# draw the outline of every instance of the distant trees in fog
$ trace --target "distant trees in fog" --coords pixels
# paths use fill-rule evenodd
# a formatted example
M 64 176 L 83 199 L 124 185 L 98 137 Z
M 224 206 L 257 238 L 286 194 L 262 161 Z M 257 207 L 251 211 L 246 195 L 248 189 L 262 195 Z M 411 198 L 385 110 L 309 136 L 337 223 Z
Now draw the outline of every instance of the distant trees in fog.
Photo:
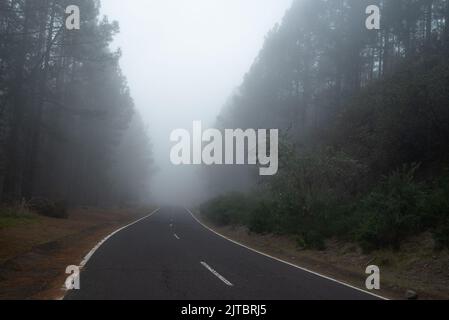
M 141 195 L 148 193 L 148 183 L 152 168 L 151 144 L 139 114 L 135 112 L 126 81 L 119 67 L 120 51 L 112 52 L 108 47 L 119 28 L 117 24 L 99 18 L 99 2 L 94 0 L 0 0 L 0 201 L 12 201 L 42 197 L 66 201 L 75 204 L 127 203 L 136 201 Z M 77 5 L 81 12 L 81 29 L 68 31 L 65 25 L 67 5 Z
M 325 239 L 334 238 L 357 242 L 366 250 L 387 247 L 398 249 L 403 240 L 426 231 L 432 232 L 437 248 L 449 247 L 449 150 L 447 146 L 449 139 L 449 0 L 296 0 L 282 22 L 268 34 L 263 48 L 238 90 L 222 111 L 217 126 L 224 128 L 280 128 L 279 169 L 277 176 L 261 179 L 249 168 L 207 169 L 205 176 L 210 180 L 208 191 L 214 195 L 228 191 L 253 191 L 244 193 L 228 193 L 211 200 L 202 206 L 201 211 L 212 221 L 218 224 L 244 225 L 254 232 L 294 235 L 300 247 L 325 248 Z M 381 30 L 368 30 L 365 25 L 367 5 L 377 5 L 381 12 Z
M 370 109 L 397 121 L 398 127 L 403 121 L 404 133 L 409 132 L 411 140 L 421 141 L 424 133 L 420 130 L 427 127 L 425 135 L 428 142 L 442 143 L 448 134 L 448 126 L 440 123 L 447 115 L 443 97 L 445 91 L 443 87 L 431 89 L 440 92 L 433 97 L 439 102 L 423 101 L 416 108 L 403 99 L 384 112 L 374 108 L 375 102 L 386 107 L 387 101 L 380 101 L 385 95 L 378 91 L 355 101 L 356 96 L 367 93 L 366 88 L 390 78 L 401 70 L 420 66 L 430 72 L 435 65 L 449 55 L 449 0 L 296 0 L 286 14 L 281 24 L 274 27 L 268 34 L 264 45 L 254 63 L 246 75 L 243 83 L 229 100 L 218 118 L 217 125 L 222 128 L 280 128 L 302 151 L 331 143 L 329 139 L 340 145 L 350 138 L 350 134 L 344 135 L 340 129 L 335 128 L 338 121 L 346 121 L 342 128 L 355 127 L 367 118 Z M 222 175 L 219 168 L 210 174 L 219 176 L 212 178 L 211 187 L 228 189 L 235 190 L 241 183 L 247 185 L 245 175 L 239 174 L 233 179 L 229 179 L 229 169 Z M 365 25 L 367 17 L 366 8 L 371 5 L 379 6 L 381 14 L 381 30 L 368 30 Z M 365 119 L 353 117 L 346 110 L 355 102 L 366 105 Z M 397 117 L 393 113 L 400 110 L 400 104 L 407 104 L 410 117 Z M 402 160 L 422 161 L 421 157 L 408 157 L 407 151 L 411 149 L 405 145 L 404 157 L 394 164 L 399 166 Z M 444 68 L 440 67 L 433 73 L 443 76 Z M 423 88 L 422 95 L 431 94 Z M 418 99 L 409 98 L 411 102 L 418 103 Z M 403 83 L 402 90 L 406 89 L 408 84 Z M 392 148 L 384 151 L 396 153 Z M 414 75 L 424 75 L 419 70 Z M 387 93 L 387 88 L 380 89 Z M 422 147 L 427 152 L 430 148 Z M 385 169 L 393 169 L 387 165 Z

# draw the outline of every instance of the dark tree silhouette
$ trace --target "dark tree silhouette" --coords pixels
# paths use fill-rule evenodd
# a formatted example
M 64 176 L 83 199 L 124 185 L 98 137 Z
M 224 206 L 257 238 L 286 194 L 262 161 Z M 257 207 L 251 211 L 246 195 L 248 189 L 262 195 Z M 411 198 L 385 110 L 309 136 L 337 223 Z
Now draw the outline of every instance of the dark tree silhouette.
M 142 194 L 148 191 L 147 184 L 152 165 L 150 144 L 143 125 L 138 126 L 130 124 L 141 121 L 134 108 L 125 79 L 119 67 L 120 52 L 111 52 L 109 45 L 118 30 L 118 24 L 99 17 L 99 2 L 94 0 L 0 0 L 0 200 L 12 202 L 37 197 L 62 200 L 76 204 L 124 203 L 135 200 Z M 65 26 L 67 5 L 78 5 L 82 13 L 81 29 L 69 31 Z M 136 158 L 129 160 L 140 165 L 131 168 L 118 152 L 124 144 Z M 119 175 L 126 176 L 127 170 L 142 170 L 141 175 L 133 175 L 133 182 L 117 179 Z

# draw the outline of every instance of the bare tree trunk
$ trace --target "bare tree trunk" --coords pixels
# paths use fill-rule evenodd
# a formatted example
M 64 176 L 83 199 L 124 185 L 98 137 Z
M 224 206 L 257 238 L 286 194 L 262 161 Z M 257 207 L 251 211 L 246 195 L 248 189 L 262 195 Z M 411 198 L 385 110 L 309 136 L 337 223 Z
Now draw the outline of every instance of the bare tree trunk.
M 56 1 L 53 0 L 51 7 L 50 18 L 47 28 L 44 27 L 43 32 L 47 29 L 48 33 L 46 38 L 46 42 L 44 50 L 44 59 L 42 69 L 39 77 L 39 95 L 34 116 L 31 122 L 31 145 L 29 151 L 27 162 L 27 167 L 25 173 L 25 178 L 23 181 L 23 197 L 30 198 L 32 197 L 36 168 L 38 164 L 39 154 L 42 114 L 48 88 L 47 87 L 48 70 L 53 42 L 54 32 L 54 26 L 56 11 Z M 48 8 L 46 8 L 45 15 L 45 19 L 48 14 Z M 47 23 L 43 23 L 44 26 Z
M 425 17 L 425 45 L 427 53 L 431 49 L 432 43 L 432 20 L 433 16 L 432 14 L 433 4 L 434 0 L 426 0 Z
M 30 27 L 29 23 L 31 7 L 30 0 L 25 0 L 24 5 L 24 13 L 23 32 L 17 59 L 15 65 L 15 77 L 12 92 L 13 109 L 12 112 L 11 129 L 9 135 L 6 150 L 7 157 L 6 172 L 4 183 L 4 199 L 8 201 L 14 201 L 20 199 L 22 194 L 20 186 L 22 171 L 21 143 L 20 139 L 24 112 L 26 102 L 26 98 L 23 91 L 25 78 L 25 66 L 28 43 L 28 35 Z
M 444 35 L 445 47 L 446 51 L 449 51 L 449 1 L 446 1 L 445 14 L 445 28 Z

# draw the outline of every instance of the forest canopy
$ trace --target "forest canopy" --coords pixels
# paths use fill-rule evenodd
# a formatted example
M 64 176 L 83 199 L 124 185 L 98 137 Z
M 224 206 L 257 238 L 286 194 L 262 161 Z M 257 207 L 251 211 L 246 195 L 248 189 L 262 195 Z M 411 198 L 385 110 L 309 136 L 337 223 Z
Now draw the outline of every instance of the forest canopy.
M 366 248 L 389 246 L 398 247 L 403 239 L 420 232 L 432 229 L 440 244 L 448 245 L 449 215 L 448 194 L 449 85 L 449 0 L 296 0 L 280 25 L 276 25 L 266 37 L 265 44 L 237 92 L 231 97 L 218 118 L 217 125 L 222 128 L 279 128 L 283 137 L 280 148 L 280 167 L 278 176 L 260 180 L 251 169 L 239 169 L 237 176 L 231 167 L 225 170 L 205 170 L 212 195 L 221 195 L 202 206 L 202 211 L 211 219 L 220 224 L 242 224 L 257 232 L 271 232 L 296 235 L 303 246 L 323 247 L 324 239 L 335 236 L 358 241 Z M 377 5 L 381 10 L 381 30 L 368 30 L 365 26 L 365 9 L 370 5 Z M 241 189 L 245 194 L 225 193 Z
M 148 196 L 150 176 L 153 170 L 151 144 L 144 123 L 135 109 L 126 80 L 119 67 L 120 51 L 111 51 L 110 45 L 119 28 L 118 24 L 100 16 L 100 2 L 96 0 L 0 0 L 0 201 L 5 202 L 14 202 L 36 198 L 43 198 L 75 204 L 86 204 L 90 205 L 135 203 Z M 76 5 L 82 13 L 80 30 L 67 30 L 66 25 L 66 8 L 70 5 Z

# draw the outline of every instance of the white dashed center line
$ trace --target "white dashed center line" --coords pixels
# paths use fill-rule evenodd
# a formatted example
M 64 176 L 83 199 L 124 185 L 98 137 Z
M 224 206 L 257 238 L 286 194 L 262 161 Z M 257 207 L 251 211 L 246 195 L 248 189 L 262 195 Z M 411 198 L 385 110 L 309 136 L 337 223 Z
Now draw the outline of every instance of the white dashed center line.
M 201 262 L 201 266 L 202 265 L 213 274 L 228 286 L 232 286 L 234 285 L 230 282 L 216 271 L 212 268 L 206 263 L 205 262 Z

